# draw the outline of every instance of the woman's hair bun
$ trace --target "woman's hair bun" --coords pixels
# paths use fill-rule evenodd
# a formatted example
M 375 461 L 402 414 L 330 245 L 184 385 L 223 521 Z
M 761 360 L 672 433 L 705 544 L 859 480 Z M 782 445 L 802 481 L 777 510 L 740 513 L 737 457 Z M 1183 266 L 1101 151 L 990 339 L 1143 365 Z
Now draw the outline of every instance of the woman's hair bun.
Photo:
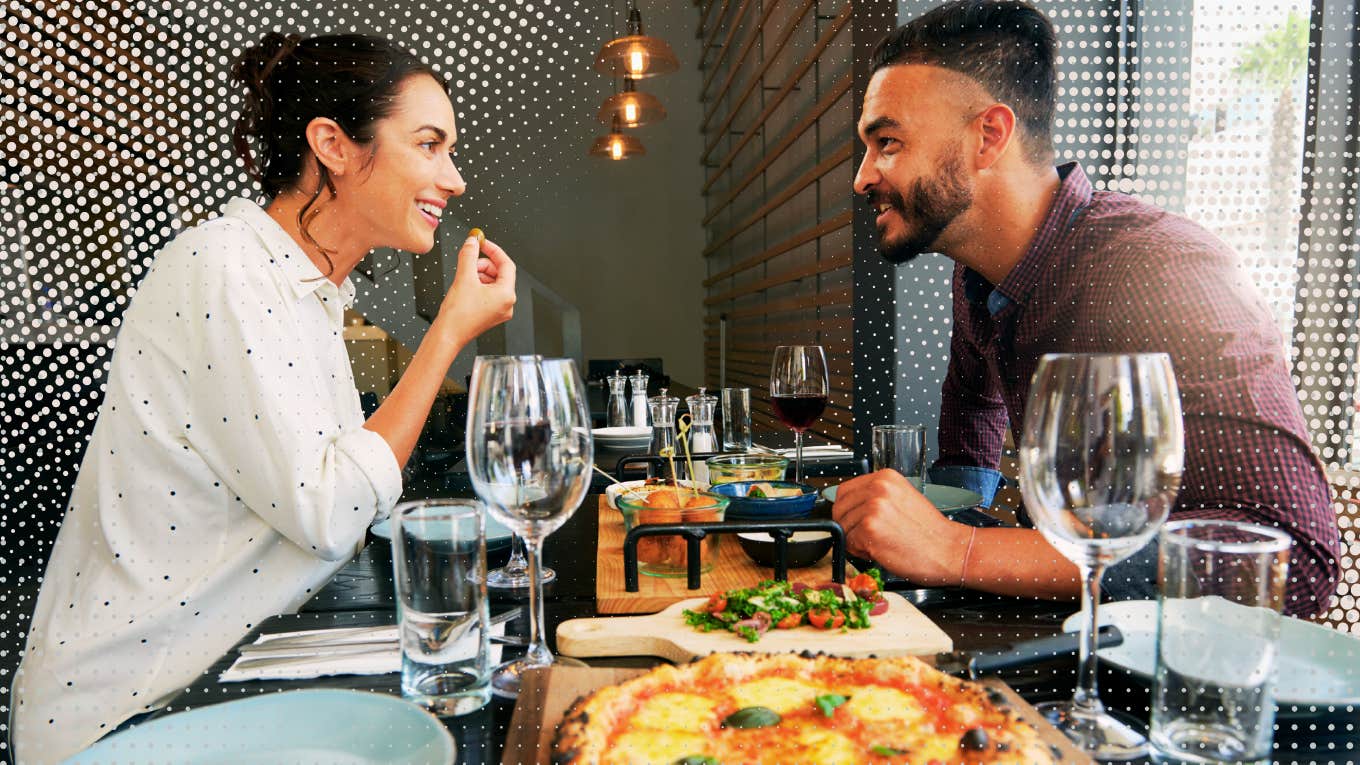
M 268 80 L 279 65 L 291 56 L 302 40 L 301 35 L 268 32 L 260 42 L 247 48 L 233 66 L 232 77 L 245 86 L 245 100 L 240 117 L 235 127 L 234 143 L 246 166 L 247 172 L 258 180 L 261 178 L 261 169 L 247 147 L 247 138 L 260 136 L 268 131 L 277 100 Z

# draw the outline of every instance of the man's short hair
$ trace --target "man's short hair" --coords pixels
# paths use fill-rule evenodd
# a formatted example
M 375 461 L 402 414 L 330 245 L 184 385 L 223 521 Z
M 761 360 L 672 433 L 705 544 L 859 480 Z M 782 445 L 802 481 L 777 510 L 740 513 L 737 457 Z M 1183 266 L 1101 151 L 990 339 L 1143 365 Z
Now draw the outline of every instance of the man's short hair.
M 1053 26 L 1045 15 L 1022 0 L 955 0 L 935 8 L 894 31 L 878 43 L 871 57 L 871 73 L 898 64 L 921 64 L 938 66 L 967 76 L 1012 109 L 1022 127 L 1022 142 L 1032 163 L 1051 163 L 1054 155 L 1052 141 L 1056 88 L 1056 38 Z

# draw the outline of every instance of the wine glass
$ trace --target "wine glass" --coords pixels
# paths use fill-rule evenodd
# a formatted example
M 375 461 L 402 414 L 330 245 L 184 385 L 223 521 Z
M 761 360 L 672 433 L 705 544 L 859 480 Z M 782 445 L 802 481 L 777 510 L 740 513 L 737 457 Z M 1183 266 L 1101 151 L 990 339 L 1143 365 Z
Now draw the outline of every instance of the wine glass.
M 1184 452 L 1180 399 L 1170 359 L 1166 354 L 1048 354 L 1042 358 L 1033 376 L 1020 451 L 1021 488 L 1027 510 L 1045 539 L 1080 568 L 1084 581 L 1082 592 L 1082 634 L 1078 686 L 1072 700 L 1038 705 L 1041 712 L 1073 741 L 1097 760 L 1130 760 L 1146 753 L 1146 738 L 1106 712 L 1096 690 L 1096 630 L 1101 578 L 1106 567 L 1142 549 L 1166 519 L 1180 486 Z
M 580 661 L 553 656 L 547 645 L 543 628 L 541 554 L 544 537 L 561 526 L 579 506 L 588 488 L 592 472 L 593 445 L 585 396 L 574 361 L 523 356 L 513 357 L 478 358 L 474 364 L 467 429 L 468 466 L 474 489 L 493 515 L 523 537 L 529 565 L 530 640 L 525 656 L 500 666 L 491 677 L 492 691 L 504 697 L 517 697 L 525 669 L 558 665 L 585 666 Z
M 776 417 L 795 432 L 795 481 L 801 483 L 803 479 L 802 466 L 803 432 L 821 416 L 827 404 L 829 392 L 828 376 L 824 352 L 821 346 L 777 346 L 771 365 L 769 389 L 771 404 Z
M 500 590 L 526 590 L 530 584 L 529 567 L 525 553 L 523 539 L 516 533 L 511 535 L 510 555 L 505 565 L 489 571 L 486 578 L 488 588 Z M 540 582 L 546 584 L 555 580 L 557 574 L 551 568 L 542 567 Z M 478 358 L 493 358 L 491 355 Z

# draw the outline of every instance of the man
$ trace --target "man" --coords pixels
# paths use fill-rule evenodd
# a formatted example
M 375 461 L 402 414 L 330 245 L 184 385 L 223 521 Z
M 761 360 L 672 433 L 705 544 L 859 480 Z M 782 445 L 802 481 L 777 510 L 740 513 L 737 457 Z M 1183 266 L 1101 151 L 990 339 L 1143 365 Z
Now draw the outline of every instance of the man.
M 883 258 L 904 263 L 922 252 L 940 252 L 954 260 L 952 357 L 945 379 L 934 480 L 976 489 L 990 502 L 999 481 L 998 468 L 1006 424 L 1018 444 L 1031 375 L 1041 354 L 1052 352 L 1163 352 L 1170 353 L 1182 396 L 1186 448 L 1183 482 L 1171 517 L 1236 519 L 1281 527 L 1293 537 L 1286 611 L 1306 615 L 1325 609 L 1338 581 L 1339 536 L 1323 468 L 1313 453 L 1273 319 L 1225 244 L 1195 224 L 1119 193 L 1096 192 L 1076 162 L 1054 167 L 1055 38 L 1051 22 L 1024 1 L 959 0 L 937 8 L 886 37 L 876 49 L 858 128 L 866 150 L 854 187 L 875 210 Z M 833 512 L 847 532 L 851 551 L 923 585 L 961 585 L 1004 594 L 1071 598 L 1079 593 L 1078 569 L 1031 528 L 973 528 L 944 519 L 901 475 L 887 469 L 843 483 Z M 1156 550 L 1153 544 L 1106 572 L 1105 590 L 1117 599 L 1155 596 Z

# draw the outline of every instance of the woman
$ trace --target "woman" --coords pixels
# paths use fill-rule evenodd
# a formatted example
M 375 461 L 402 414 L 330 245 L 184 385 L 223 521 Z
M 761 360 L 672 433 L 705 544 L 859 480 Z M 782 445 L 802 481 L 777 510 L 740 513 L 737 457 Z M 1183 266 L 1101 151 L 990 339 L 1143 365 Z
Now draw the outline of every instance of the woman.
M 481 332 L 511 317 L 516 267 L 496 244 L 470 236 L 460 249 L 456 279 L 403 378 L 375 414 L 364 421 L 342 338 L 342 314 L 355 293 L 347 275 L 371 248 L 428 251 L 447 201 L 466 189 L 451 157 L 457 137 L 453 109 L 443 83 L 427 65 L 384 40 L 353 35 L 310 38 L 269 34 L 238 61 L 233 72 L 248 90 L 235 136 L 236 150 L 271 200 L 265 209 L 246 199 L 231 200 L 220 217 L 182 233 L 160 253 L 125 316 L 109 375 L 106 396 L 46 572 L 13 696 L 12 738 L 22 763 L 57 761 L 89 745 L 127 720 L 164 704 L 263 618 L 297 609 L 350 558 L 372 520 L 389 512 L 401 492 L 401 473 L 445 374 L 460 349 Z

